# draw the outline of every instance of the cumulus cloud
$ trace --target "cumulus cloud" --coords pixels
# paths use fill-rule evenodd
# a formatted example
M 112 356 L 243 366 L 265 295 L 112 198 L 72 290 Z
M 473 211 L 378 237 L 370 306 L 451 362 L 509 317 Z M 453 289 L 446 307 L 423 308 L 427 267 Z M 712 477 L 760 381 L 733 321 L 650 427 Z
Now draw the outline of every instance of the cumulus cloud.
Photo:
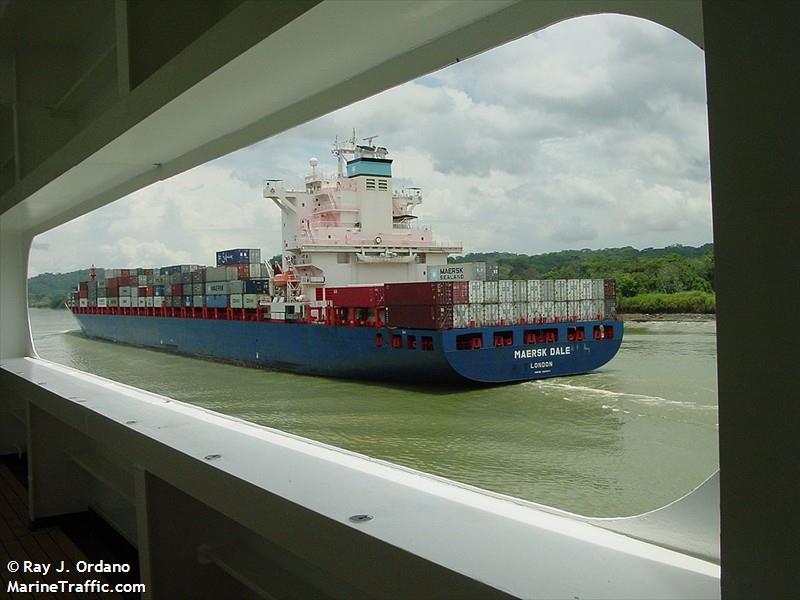
M 263 178 L 278 178 L 290 185 L 300 185 L 313 155 L 327 171 L 335 171 L 329 144 L 336 135 L 348 137 L 354 126 L 361 137 L 378 133 L 394 159 L 395 184 L 422 186 L 426 200 L 417 212 L 443 240 L 463 242 L 466 252 L 495 250 L 535 253 L 578 247 L 645 246 L 704 243 L 712 240 L 706 107 L 703 52 L 676 33 L 638 18 L 604 15 L 566 21 L 342 109 L 139 192 L 39 237 L 32 253 L 31 271 L 78 268 L 93 262 L 107 266 L 212 261 L 214 250 L 226 247 L 261 247 L 267 257 L 279 250 L 279 210 L 260 196 Z

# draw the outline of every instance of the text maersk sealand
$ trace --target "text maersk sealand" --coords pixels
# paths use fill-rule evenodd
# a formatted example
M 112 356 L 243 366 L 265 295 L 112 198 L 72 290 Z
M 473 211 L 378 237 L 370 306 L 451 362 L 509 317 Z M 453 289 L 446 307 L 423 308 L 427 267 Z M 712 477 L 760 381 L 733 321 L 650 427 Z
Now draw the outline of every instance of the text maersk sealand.
M 423 201 L 418 187 L 393 191 L 389 153 L 370 138 L 360 145 L 353 139 L 333 145 L 339 171 L 334 177 L 323 177 L 314 158 L 303 190 L 283 189 L 276 180 L 268 180 L 263 195 L 274 202 L 282 211 L 282 264 L 261 261 L 259 249 L 239 249 L 217 253 L 216 267 L 185 265 L 148 269 L 107 269 L 102 277 L 82 283 L 68 302 L 87 336 L 180 353 L 287 371 L 338 377 L 405 381 L 502 383 L 585 373 L 611 361 L 621 345 L 623 328 L 614 311 L 614 283 L 608 280 L 497 280 L 489 266 L 478 263 L 449 268 L 447 256 L 462 251 L 461 245 L 435 242 L 431 229 L 417 224 L 412 210 Z

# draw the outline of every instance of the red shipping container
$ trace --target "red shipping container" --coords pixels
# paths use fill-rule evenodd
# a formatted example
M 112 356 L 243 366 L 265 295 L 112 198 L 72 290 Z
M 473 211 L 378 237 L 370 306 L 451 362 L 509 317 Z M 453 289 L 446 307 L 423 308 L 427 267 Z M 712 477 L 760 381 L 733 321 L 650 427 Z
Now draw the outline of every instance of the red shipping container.
M 453 305 L 453 282 L 408 282 L 406 283 L 386 283 L 385 288 L 385 298 L 387 306 L 412 305 Z
M 109 297 L 114 297 L 118 296 L 118 291 L 119 287 L 120 286 L 107 284 L 106 289 L 106 295 Z
M 325 299 L 331 301 L 333 306 L 338 307 L 376 307 L 384 305 L 384 285 L 366 285 L 361 286 L 329 287 L 325 289 Z M 317 300 L 322 300 L 323 292 L 322 288 L 317 288 L 316 297 Z
M 453 310 L 452 305 L 393 305 L 387 307 L 387 326 L 394 327 L 441 330 L 453 328 Z
M 153 295 L 153 287 L 151 286 L 146 286 L 148 287 L 144 288 L 146 291 L 145 293 L 146 297 L 152 297 Z M 141 294 L 141 289 L 140 291 L 140 296 Z
M 611 279 L 604 280 L 604 299 L 616 299 L 616 281 Z
M 453 292 L 452 290 L 453 304 L 469 304 L 469 281 L 453 281 L 452 284 Z
M 87 291 L 88 293 L 88 282 L 80 282 L 79 285 L 79 290 L 82 291 Z
M 88 298 L 88 290 L 84 289 L 80 289 L 78 294 L 79 298 Z
M 181 296 L 183 291 L 183 287 L 182 284 L 175 284 L 171 286 L 173 296 Z
M 250 277 L 250 264 L 239 264 L 236 265 L 238 272 L 238 279 L 246 279 Z

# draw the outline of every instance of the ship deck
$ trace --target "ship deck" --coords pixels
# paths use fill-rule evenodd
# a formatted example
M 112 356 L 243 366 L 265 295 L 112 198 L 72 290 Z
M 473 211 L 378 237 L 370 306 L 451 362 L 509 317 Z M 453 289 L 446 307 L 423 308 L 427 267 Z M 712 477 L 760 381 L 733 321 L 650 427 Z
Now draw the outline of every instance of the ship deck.
M 34 525 L 30 523 L 28 507 L 28 491 L 7 464 L 0 463 L 0 598 L 52 599 L 57 598 L 87 599 L 104 598 L 123 598 L 127 595 L 113 592 L 99 593 L 90 592 L 56 593 L 45 592 L 17 593 L 8 593 L 9 582 L 15 581 L 21 584 L 40 582 L 52 584 L 62 579 L 72 583 L 81 583 L 94 579 L 113 585 L 122 581 L 107 579 L 96 573 L 78 573 L 76 566 L 77 561 L 97 562 L 101 557 L 88 556 L 64 529 L 72 529 L 67 525 L 62 526 L 57 522 Z M 52 570 L 46 575 L 19 572 L 15 575 L 9 572 L 7 566 L 11 560 L 21 564 L 25 561 L 53 565 Z M 94 530 L 83 530 L 81 545 L 107 550 L 105 541 L 92 534 Z M 62 574 L 52 572 L 63 562 L 69 571 Z M 103 553 L 105 562 L 109 561 L 108 554 Z

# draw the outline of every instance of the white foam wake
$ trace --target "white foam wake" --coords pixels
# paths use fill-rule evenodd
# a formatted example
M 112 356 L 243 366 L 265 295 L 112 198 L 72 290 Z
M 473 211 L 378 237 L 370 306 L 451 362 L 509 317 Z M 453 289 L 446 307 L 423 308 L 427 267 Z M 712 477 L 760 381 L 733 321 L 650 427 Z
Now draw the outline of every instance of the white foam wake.
M 705 409 L 712 409 L 716 410 L 716 406 L 697 405 L 695 402 L 674 400 L 661 397 L 642 394 L 635 394 L 585 386 L 575 385 L 551 381 L 540 380 L 526 383 L 548 390 L 577 393 L 584 395 L 618 399 L 635 402 L 643 404 L 660 405 L 667 405 Z

